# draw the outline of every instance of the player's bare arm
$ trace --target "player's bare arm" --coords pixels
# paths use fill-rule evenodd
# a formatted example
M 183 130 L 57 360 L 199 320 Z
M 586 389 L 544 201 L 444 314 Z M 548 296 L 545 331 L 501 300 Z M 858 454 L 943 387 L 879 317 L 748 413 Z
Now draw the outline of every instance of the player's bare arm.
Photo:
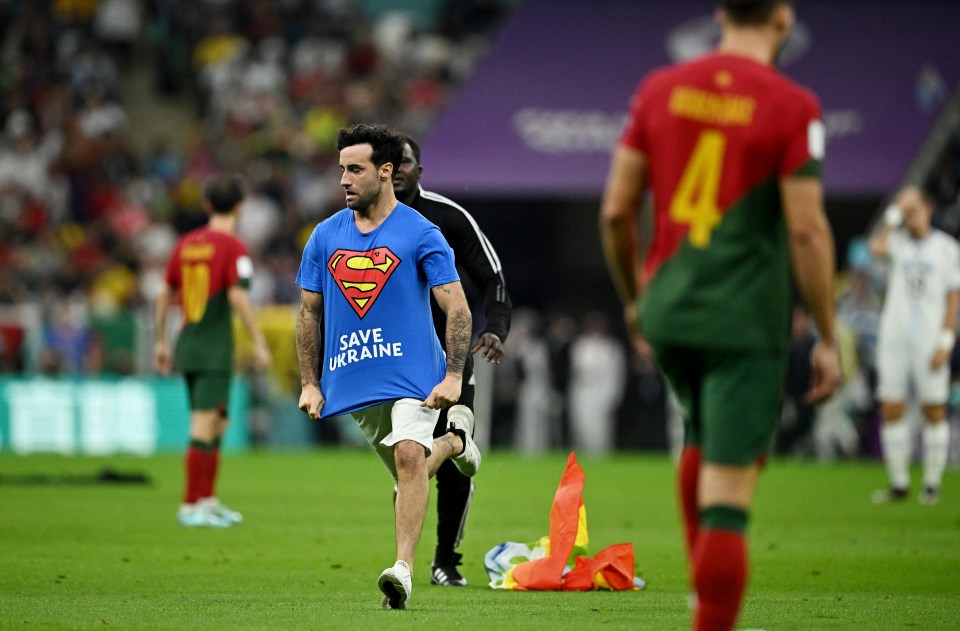
M 423 403 L 424 406 L 439 409 L 456 403 L 460 396 L 463 374 L 472 335 L 472 316 L 461 283 L 457 281 L 432 288 L 432 292 L 439 306 L 446 316 L 446 329 L 445 334 L 447 354 L 446 374 L 443 381 L 437 385 Z
M 296 324 L 296 340 L 302 390 L 299 405 L 311 418 L 316 419 L 320 417 L 324 403 L 324 398 L 319 388 L 319 352 L 321 337 L 320 329 L 323 311 L 323 294 L 302 289 Z
M 955 333 L 958 307 L 960 307 L 960 291 L 949 291 L 946 296 L 946 311 L 944 321 L 933 357 L 931 359 L 931 367 L 936 370 L 947 363 L 951 356 L 956 339 Z
M 869 240 L 868 245 L 870 251 L 873 256 L 880 258 L 886 258 L 888 255 L 888 245 L 890 237 L 893 233 L 903 222 L 903 216 L 901 211 L 896 204 L 891 204 L 886 210 L 881 220 L 876 227 Z
M 603 194 L 600 216 L 600 234 L 606 264 L 624 307 L 624 319 L 634 347 L 639 354 L 649 357 L 651 353 L 650 348 L 641 335 L 636 308 L 636 300 L 642 289 L 638 272 L 640 236 L 638 222 L 638 211 L 647 186 L 647 160 L 643 153 L 621 145 L 614 152 L 607 182 Z
M 155 335 L 154 364 L 155 370 L 164 375 L 169 374 L 172 368 L 172 359 L 167 337 L 167 316 L 172 296 L 172 288 L 164 283 L 155 302 Z
M 247 290 L 237 284 L 228 289 L 228 299 L 233 309 L 239 316 L 253 342 L 253 356 L 254 366 L 259 369 L 267 368 L 271 361 L 271 353 L 255 316 Z
M 812 352 L 813 383 L 806 397 L 809 402 L 821 401 L 833 394 L 841 381 L 841 370 L 835 335 L 835 322 L 833 278 L 835 267 L 834 240 L 824 211 L 822 184 L 817 177 L 787 177 L 781 179 L 780 186 L 795 278 L 800 293 L 819 331 L 820 339 Z
M 606 262 L 621 300 L 626 304 L 634 302 L 638 293 L 635 271 L 638 254 L 639 232 L 637 218 L 640 202 L 646 187 L 646 159 L 643 154 L 633 149 L 621 146 L 614 152 L 609 175 L 603 194 L 600 217 L 600 234 Z

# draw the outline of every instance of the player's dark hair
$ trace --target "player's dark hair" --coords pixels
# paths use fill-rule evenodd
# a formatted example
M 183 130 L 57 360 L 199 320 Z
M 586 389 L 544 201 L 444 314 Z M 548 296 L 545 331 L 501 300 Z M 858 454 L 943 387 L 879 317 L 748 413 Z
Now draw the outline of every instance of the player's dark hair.
M 421 152 L 419 144 L 410 136 L 405 134 L 400 134 L 401 138 L 405 144 L 409 144 L 415 159 L 418 164 L 422 163 L 421 162 Z
M 342 128 L 338 130 L 336 140 L 336 147 L 338 151 L 346 147 L 363 144 L 369 144 L 372 148 L 371 160 L 376 169 L 389 162 L 393 168 L 393 173 L 397 173 L 402 159 L 403 149 L 403 141 L 400 136 L 382 125 L 372 125 L 358 124 L 348 128 Z
M 245 186 L 243 178 L 236 174 L 229 174 L 216 177 L 206 184 L 203 197 L 209 202 L 212 212 L 216 214 L 229 214 L 243 199 L 245 195 Z
M 738 25 L 758 25 L 766 23 L 770 18 L 776 6 L 784 4 L 789 5 L 794 3 L 790 0 L 721 0 L 720 6 L 726 13 L 731 22 Z

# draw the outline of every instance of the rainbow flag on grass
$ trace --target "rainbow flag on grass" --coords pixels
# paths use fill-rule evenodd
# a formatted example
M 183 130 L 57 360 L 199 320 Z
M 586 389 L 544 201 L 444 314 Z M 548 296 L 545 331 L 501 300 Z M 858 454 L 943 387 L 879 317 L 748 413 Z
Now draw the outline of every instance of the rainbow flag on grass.
M 634 555 L 632 543 L 617 544 L 606 548 L 594 557 L 585 556 L 589 540 L 585 508 L 582 498 L 585 475 L 575 458 L 575 453 L 571 452 L 554 498 L 550 513 L 550 535 L 532 543 L 504 542 L 491 549 L 485 557 L 485 566 L 491 579 L 490 586 L 495 589 L 518 590 L 550 590 L 583 591 L 595 589 L 622 590 L 636 590 L 645 588 L 645 581 L 633 575 Z

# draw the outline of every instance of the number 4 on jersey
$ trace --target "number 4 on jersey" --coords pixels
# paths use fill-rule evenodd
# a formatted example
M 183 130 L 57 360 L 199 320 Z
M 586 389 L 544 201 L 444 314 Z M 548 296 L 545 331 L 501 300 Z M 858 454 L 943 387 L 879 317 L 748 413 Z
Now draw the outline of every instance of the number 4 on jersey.
M 705 130 L 701 134 L 687 163 L 671 202 L 669 210 L 670 218 L 679 223 L 689 225 L 689 239 L 692 247 L 703 248 L 709 245 L 712 230 L 718 225 L 722 217 L 717 201 L 719 192 L 726 138 L 724 134 L 715 130 Z

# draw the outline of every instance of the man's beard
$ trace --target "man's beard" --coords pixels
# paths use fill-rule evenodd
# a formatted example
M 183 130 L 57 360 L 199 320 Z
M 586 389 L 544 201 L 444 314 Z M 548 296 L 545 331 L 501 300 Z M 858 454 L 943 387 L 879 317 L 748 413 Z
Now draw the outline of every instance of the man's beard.
M 365 211 L 378 200 L 382 192 L 382 184 L 378 179 L 376 190 L 368 197 L 366 197 L 362 194 L 358 192 L 357 198 L 351 206 L 348 202 L 348 206 L 351 210 L 358 211 Z

